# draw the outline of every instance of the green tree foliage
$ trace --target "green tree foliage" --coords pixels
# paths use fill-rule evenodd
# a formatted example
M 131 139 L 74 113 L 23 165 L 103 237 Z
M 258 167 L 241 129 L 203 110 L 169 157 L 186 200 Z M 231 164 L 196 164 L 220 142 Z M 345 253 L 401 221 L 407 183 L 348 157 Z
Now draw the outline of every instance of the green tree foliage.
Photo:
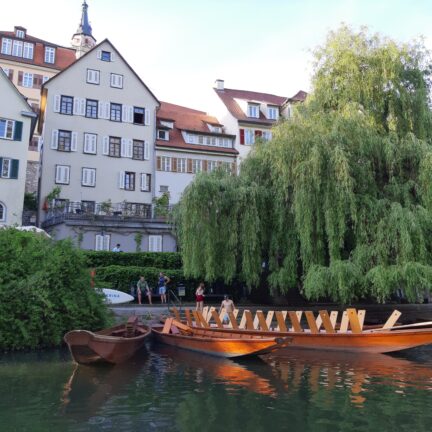
M 0 350 L 11 350 L 51 346 L 61 344 L 64 333 L 74 328 L 98 329 L 105 326 L 108 322 L 107 310 L 100 296 L 90 288 L 90 277 L 82 253 L 73 247 L 70 241 L 55 242 L 45 237 L 34 233 L 18 231 L 14 229 L 1 229 L 0 234 L 0 313 Z
M 269 290 L 283 292 L 300 286 L 308 299 L 329 298 L 343 303 L 370 296 L 382 302 L 398 289 L 402 289 L 410 301 L 414 301 L 432 288 L 432 190 L 432 149 L 430 143 L 430 112 L 429 108 L 430 72 L 429 53 L 421 46 L 399 45 L 392 41 L 342 27 L 338 32 L 330 33 L 327 43 L 315 52 L 316 67 L 313 81 L 314 91 L 306 104 L 298 109 L 294 119 L 283 122 L 274 129 L 272 142 L 259 144 L 244 163 L 238 178 L 216 174 L 200 176 L 187 190 L 179 206 L 177 217 L 185 274 L 212 280 L 218 276 L 230 281 L 237 274 L 250 286 L 255 286 L 263 274 L 268 275 Z

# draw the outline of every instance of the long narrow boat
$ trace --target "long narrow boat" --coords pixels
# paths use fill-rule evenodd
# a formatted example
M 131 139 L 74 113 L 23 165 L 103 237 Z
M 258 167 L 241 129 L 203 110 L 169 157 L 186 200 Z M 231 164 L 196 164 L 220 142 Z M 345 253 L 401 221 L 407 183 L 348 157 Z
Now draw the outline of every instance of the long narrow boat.
M 79 364 L 84 364 L 105 363 L 116 364 L 124 362 L 134 355 L 143 345 L 146 339 L 151 333 L 149 328 L 139 323 L 138 317 L 129 317 L 128 323 L 103 330 L 94 333 L 86 330 L 74 330 L 67 333 L 64 337 L 65 342 L 67 343 L 72 356 L 75 362 Z
M 221 321 L 217 319 L 217 314 L 213 312 L 213 317 L 216 324 L 212 325 L 206 322 L 200 313 L 194 312 L 198 326 L 209 326 L 215 332 L 221 335 L 225 334 L 240 338 L 248 336 L 279 337 L 290 337 L 291 339 L 288 349 L 298 348 L 305 349 L 374 353 L 385 353 L 403 350 L 424 345 L 432 344 L 432 322 L 398 326 L 393 326 L 401 312 L 394 311 L 386 324 L 380 328 L 363 328 L 355 309 L 347 309 L 346 320 L 346 326 L 337 326 L 331 323 L 327 311 L 320 311 L 319 316 L 325 328 L 321 330 L 316 324 L 315 316 L 310 312 L 305 312 L 309 329 L 303 327 L 293 311 L 290 316 L 292 327 L 287 326 L 280 312 L 276 312 L 278 326 L 281 330 L 271 330 L 261 314 L 261 325 L 265 330 L 254 328 L 252 316 L 248 317 L 249 327 L 241 330 L 233 316 L 230 324 L 235 328 L 228 328 L 222 325 Z
M 160 342 L 173 346 L 215 356 L 229 358 L 254 355 L 266 354 L 286 346 L 290 343 L 290 338 L 285 338 L 273 335 L 267 336 L 261 334 L 255 335 L 248 334 L 238 335 L 233 332 L 217 332 L 210 329 L 204 329 L 192 328 L 177 321 L 172 318 L 167 318 L 163 327 L 153 327 L 152 331 L 156 339 Z

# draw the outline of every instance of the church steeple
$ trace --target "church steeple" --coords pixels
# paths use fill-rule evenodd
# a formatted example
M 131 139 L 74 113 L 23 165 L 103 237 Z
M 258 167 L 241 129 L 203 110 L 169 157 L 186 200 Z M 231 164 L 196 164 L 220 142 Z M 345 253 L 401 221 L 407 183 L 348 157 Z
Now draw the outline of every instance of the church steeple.
M 88 6 L 85 0 L 84 0 L 82 6 L 82 13 L 80 22 L 78 28 L 76 32 L 73 36 L 71 44 L 76 51 L 76 55 L 77 59 L 79 58 L 88 51 L 96 45 L 96 41 L 92 34 L 92 28 L 89 22 L 88 15 Z

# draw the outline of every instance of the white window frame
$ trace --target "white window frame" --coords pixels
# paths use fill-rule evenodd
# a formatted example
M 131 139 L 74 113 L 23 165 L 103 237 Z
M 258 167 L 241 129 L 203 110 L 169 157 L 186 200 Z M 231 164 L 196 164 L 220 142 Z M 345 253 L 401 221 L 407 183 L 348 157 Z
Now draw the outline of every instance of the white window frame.
M 253 145 L 255 142 L 255 133 L 253 129 L 244 129 L 244 135 L 245 145 Z
M 12 49 L 12 56 L 21 57 L 23 56 L 23 41 L 21 41 L 13 40 Z
M 16 37 L 23 39 L 25 36 L 25 32 L 22 30 L 16 30 Z
M 98 70 L 91 69 L 87 69 L 87 73 L 86 80 L 87 83 L 99 85 L 100 83 L 100 71 Z
M 29 59 L 33 59 L 34 55 L 34 43 L 24 42 L 23 51 L 23 58 Z
M 112 88 L 116 88 L 123 89 L 123 82 L 124 78 L 123 75 L 119 74 L 111 73 L 110 78 L 110 85 Z
M 279 116 L 279 111 L 278 107 L 272 106 L 268 106 L 267 109 L 267 115 L 268 119 L 273 120 L 278 120 Z
M 177 158 L 177 172 L 182 173 L 187 173 L 187 158 Z
M 94 168 L 87 168 L 83 167 L 82 169 L 81 180 L 81 185 L 87 187 L 95 187 L 96 185 L 96 169 Z
M 44 57 L 44 61 L 45 63 L 54 64 L 55 62 L 55 51 L 56 51 L 54 47 L 45 46 Z
M 149 235 L 149 243 L 148 248 L 149 246 L 149 252 L 161 252 L 163 251 L 163 247 L 162 244 L 163 240 L 162 235 Z
M 247 116 L 251 118 L 259 118 L 260 108 L 259 110 L 259 105 L 250 103 L 247 107 Z
M 33 73 L 24 72 L 23 74 L 22 81 L 22 86 L 27 88 L 31 88 L 33 87 L 33 83 L 34 77 Z
M 172 171 L 172 158 L 167 156 L 161 156 L 161 171 L 170 172 Z
M 192 173 L 195 174 L 201 172 L 202 172 L 203 162 L 201 159 L 192 159 Z
M 210 172 L 214 171 L 217 167 L 218 166 L 218 162 L 215 160 L 208 160 L 207 163 L 207 171 Z
M 12 39 L 6 38 L 2 38 L 2 40 L 1 53 L 7 55 L 11 55 L 12 51 Z
M 109 234 L 105 235 L 96 234 L 95 237 L 95 250 L 98 251 L 110 251 L 110 236 Z
M 7 119 L 0 118 L 0 122 L 4 122 L 5 123 L 4 132 L 4 136 L 0 135 L 0 139 L 6 139 L 13 140 L 14 137 L 15 121 Z M 9 135 L 8 133 L 9 131 Z
M 169 131 L 164 130 L 160 129 L 158 129 L 157 132 L 157 139 L 163 140 L 165 141 L 169 141 Z
M 146 192 L 150 192 L 151 190 L 151 174 L 145 173 L 141 173 L 140 176 L 140 187 L 141 191 Z
M 55 168 L 55 183 L 58 184 L 62 184 L 66 185 L 70 184 L 70 166 L 64 165 L 56 165 Z
M 97 141 L 98 135 L 93 133 L 84 133 L 83 149 L 83 153 L 90 154 L 97 154 Z

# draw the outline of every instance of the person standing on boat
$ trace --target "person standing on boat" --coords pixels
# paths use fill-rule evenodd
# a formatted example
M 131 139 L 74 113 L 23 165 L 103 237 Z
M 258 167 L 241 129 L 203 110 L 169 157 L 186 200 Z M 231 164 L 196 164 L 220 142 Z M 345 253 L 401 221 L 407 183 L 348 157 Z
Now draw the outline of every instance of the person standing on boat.
M 145 276 L 141 275 L 139 280 L 137 283 L 137 291 L 138 303 L 141 304 L 141 298 L 143 291 L 149 300 L 149 304 L 152 304 L 151 297 L 151 292 L 147 282 L 144 277 Z
M 196 299 L 196 310 L 203 311 L 204 299 L 204 283 L 202 282 L 201 281 L 195 293 Z
M 161 272 L 160 271 L 158 285 L 159 293 L 160 297 L 161 295 L 161 303 L 167 303 L 166 295 L 167 285 L 170 282 L 170 278 L 166 276 Z
M 223 309 L 225 311 L 223 319 L 223 323 L 228 323 L 229 321 L 229 312 L 234 312 L 235 306 L 233 302 L 229 297 L 228 295 L 225 295 L 220 307 L 219 311 L 219 315 Z

